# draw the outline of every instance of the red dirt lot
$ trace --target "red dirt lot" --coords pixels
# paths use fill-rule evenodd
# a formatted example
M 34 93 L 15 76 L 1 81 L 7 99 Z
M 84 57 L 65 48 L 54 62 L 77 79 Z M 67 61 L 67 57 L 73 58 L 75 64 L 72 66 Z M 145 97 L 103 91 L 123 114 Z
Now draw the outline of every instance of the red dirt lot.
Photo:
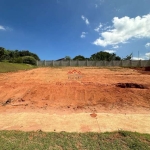
M 27 71 L 22 71 L 11 73 L 0 73 L 0 112 L 2 116 L 0 116 L 0 121 L 5 122 L 4 115 L 10 122 L 11 117 L 7 118 L 8 114 L 13 114 L 28 113 L 28 118 L 32 112 L 35 118 L 35 113 L 41 113 L 42 115 L 48 113 L 51 115 L 54 114 L 61 116 L 62 115 L 68 115 L 77 113 L 79 114 L 88 113 L 101 114 L 99 113 L 114 114 L 145 114 L 150 115 L 150 75 L 144 72 L 132 69 L 120 68 L 109 68 L 105 69 L 101 68 L 89 68 L 84 67 L 77 68 L 40 68 Z M 0 129 L 21 129 L 18 126 L 14 124 L 13 127 L 4 127 L 6 123 L 0 123 Z M 37 129 L 36 123 L 29 130 Z M 96 131 L 94 130 L 87 130 L 80 128 L 83 130 L 76 130 L 79 131 Z M 27 127 L 21 130 L 27 130 L 30 128 Z M 46 129 L 46 131 L 51 131 L 51 129 Z M 70 76 L 75 78 L 71 80 Z M 105 128 L 107 132 L 107 128 L 105 127 Z M 81 75 L 81 78 L 78 76 Z M 88 127 L 89 129 L 92 127 Z M 124 85 L 120 86 L 117 85 Z
M 45 109 L 61 110 L 59 109 L 65 110 L 68 112 L 84 111 L 88 111 L 95 108 L 95 112 L 126 111 L 134 112 L 137 110 L 141 112 L 150 110 L 150 75 L 138 73 L 136 70 L 128 69 L 103 69 L 93 68 L 95 69 L 83 68 L 39 68 L 34 70 L 26 71 L 22 71 L 14 73 L 8 73 L 0 74 L 0 104 L 1 102 L 0 110 L 3 111 L 7 110 L 12 111 L 19 108 L 19 111 L 32 110 L 36 109 L 40 109 L 47 110 Z M 146 89 L 134 88 L 122 88 L 115 86 L 119 83 L 133 83 L 145 85 Z M 78 79 L 68 79 L 68 72 L 74 69 L 82 73 L 82 78 Z

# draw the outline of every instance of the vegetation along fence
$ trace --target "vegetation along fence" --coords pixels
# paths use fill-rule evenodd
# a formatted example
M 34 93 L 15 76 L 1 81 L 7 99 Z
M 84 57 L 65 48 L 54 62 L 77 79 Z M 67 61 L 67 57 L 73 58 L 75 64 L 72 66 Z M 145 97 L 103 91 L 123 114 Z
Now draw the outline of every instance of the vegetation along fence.
M 84 67 L 88 66 L 91 67 L 89 66 L 101 67 L 105 66 L 106 67 L 116 66 L 121 67 L 150 67 L 150 60 L 128 60 L 112 61 L 88 61 L 90 60 L 82 61 L 77 60 L 73 61 L 75 60 L 65 61 L 49 61 L 43 60 L 45 61 L 37 61 L 37 66 L 52 66 L 50 67 L 69 66 L 73 67 L 75 66 Z

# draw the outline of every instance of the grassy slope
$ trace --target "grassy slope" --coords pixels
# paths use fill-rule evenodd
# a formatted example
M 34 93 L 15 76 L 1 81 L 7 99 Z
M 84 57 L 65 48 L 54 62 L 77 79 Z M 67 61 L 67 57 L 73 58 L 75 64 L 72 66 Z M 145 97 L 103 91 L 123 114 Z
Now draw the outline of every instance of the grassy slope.
M 20 64 L 14 63 L 0 62 L 0 73 L 9 72 L 17 71 L 20 70 L 31 69 L 37 67 L 35 66 L 34 66 L 26 64 Z
M 11 131 L 0 131 L 0 149 L 3 150 L 10 150 L 14 149 L 15 150 L 131 150 L 129 149 L 136 150 L 150 150 L 150 135 L 146 134 L 133 133 L 129 132 L 122 131 L 110 133 L 100 133 L 102 134 L 94 133 L 68 133 L 64 132 L 58 133 L 46 133 L 41 131 L 35 132 L 31 132 Z

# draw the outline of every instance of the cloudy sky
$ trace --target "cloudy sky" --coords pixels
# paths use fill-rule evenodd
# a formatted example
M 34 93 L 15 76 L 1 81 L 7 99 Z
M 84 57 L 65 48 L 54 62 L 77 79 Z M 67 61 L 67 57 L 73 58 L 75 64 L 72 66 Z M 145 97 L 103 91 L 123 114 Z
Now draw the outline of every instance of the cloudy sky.
M 53 60 L 69 56 L 72 58 L 77 55 L 82 55 L 86 57 L 90 57 L 93 54 L 99 51 L 106 51 L 111 53 L 113 52 L 123 58 L 132 53 L 133 53 L 133 59 L 138 59 L 138 51 L 140 59 L 149 59 L 150 55 L 150 0 L 14 0 L 0 0 L 0 46 L 13 50 L 29 50 L 39 55 L 42 60 Z

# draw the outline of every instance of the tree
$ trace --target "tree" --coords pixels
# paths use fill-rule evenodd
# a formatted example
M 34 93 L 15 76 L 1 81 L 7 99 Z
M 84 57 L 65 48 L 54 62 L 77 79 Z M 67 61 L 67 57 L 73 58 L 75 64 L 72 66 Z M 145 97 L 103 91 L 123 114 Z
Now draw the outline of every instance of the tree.
M 2 60 L 5 50 L 3 47 L 0 47 L 0 62 Z
M 118 55 L 117 57 L 115 53 L 111 53 L 113 54 L 107 52 L 101 51 L 97 53 L 96 53 L 92 55 L 91 54 L 90 60 L 104 60 L 108 61 L 115 60 L 121 60 L 121 59 Z
M 71 57 L 70 56 L 66 56 L 65 59 L 66 60 L 71 60 Z
M 127 57 L 122 60 L 131 60 L 131 59 L 133 55 L 132 52 L 131 54 L 126 56 Z
M 40 60 L 40 59 L 36 54 L 32 53 L 27 50 L 21 51 L 17 50 L 13 51 L 15 50 L 6 50 L 5 48 L 1 47 L 0 48 L 0 61 L 5 61 L 3 60 L 10 62 L 22 62 L 21 59 L 22 57 L 26 56 L 30 56 L 34 58 L 36 60 Z
M 86 60 L 86 58 L 84 56 L 80 55 L 76 56 L 72 59 L 74 60 L 78 60 L 83 61 L 81 60 Z

